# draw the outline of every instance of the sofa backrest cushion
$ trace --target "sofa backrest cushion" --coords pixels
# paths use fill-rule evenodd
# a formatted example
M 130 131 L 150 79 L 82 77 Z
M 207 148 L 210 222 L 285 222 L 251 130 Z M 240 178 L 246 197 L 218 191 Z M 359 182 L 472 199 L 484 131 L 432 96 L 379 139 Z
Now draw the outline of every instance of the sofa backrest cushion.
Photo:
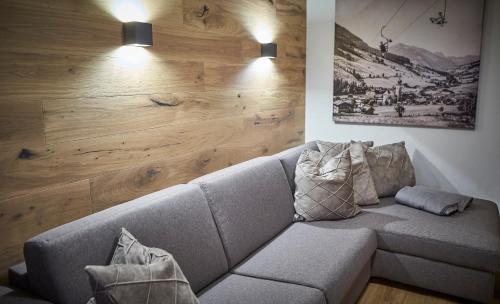
M 108 265 L 123 226 L 145 245 L 164 249 L 174 256 L 196 293 L 229 270 L 219 235 L 206 201 L 200 188 L 194 185 L 178 185 L 103 211 L 56 228 L 37 236 L 25 243 L 25 256 L 31 289 L 46 299 L 56 303 L 67 304 L 84 304 L 92 295 L 91 288 L 84 267 L 88 265 Z
M 272 157 L 279 159 L 283 167 L 286 174 L 291 191 L 292 195 L 295 191 L 295 175 L 296 165 L 299 158 L 302 152 L 307 149 L 317 151 L 319 151 L 316 142 L 309 142 L 303 145 L 289 149 L 274 155 Z
M 285 173 L 278 159 L 267 157 L 254 159 L 207 175 L 190 182 L 199 184 L 203 191 L 212 212 L 220 234 L 228 260 L 228 265 L 232 267 L 237 264 L 292 223 L 294 214 L 293 200 Z

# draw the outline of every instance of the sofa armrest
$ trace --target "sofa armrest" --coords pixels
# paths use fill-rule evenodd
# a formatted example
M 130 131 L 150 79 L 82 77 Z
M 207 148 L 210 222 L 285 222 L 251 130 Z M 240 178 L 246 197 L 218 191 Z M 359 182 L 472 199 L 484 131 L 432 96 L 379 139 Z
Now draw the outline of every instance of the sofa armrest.
M 10 267 L 8 272 L 9 282 L 13 287 L 24 290 L 30 290 L 29 282 L 26 264 L 24 262 L 11 267 Z
M 16 289 L 6 286 L 0 286 L 0 304 L 54 304 L 47 301 L 39 298 L 27 292 Z

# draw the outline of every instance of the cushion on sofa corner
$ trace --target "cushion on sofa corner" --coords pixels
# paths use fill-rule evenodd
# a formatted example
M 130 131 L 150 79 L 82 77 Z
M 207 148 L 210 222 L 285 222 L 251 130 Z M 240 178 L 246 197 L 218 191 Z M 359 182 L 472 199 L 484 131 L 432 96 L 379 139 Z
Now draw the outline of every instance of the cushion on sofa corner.
M 405 142 L 400 142 L 391 144 L 373 147 L 367 149 L 365 154 L 370 168 L 375 187 L 379 197 L 383 197 L 394 196 L 399 190 L 405 186 L 415 186 L 415 175 L 414 168 L 405 146 Z
M 297 147 L 291 148 L 271 156 L 272 157 L 279 159 L 283 167 L 289 183 L 291 191 L 291 193 L 295 193 L 295 171 L 297 162 L 302 152 L 307 149 L 317 151 L 319 150 L 315 141 L 311 141 Z
M 336 220 L 349 218 L 355 216 L 361 211 L 358 206 L 354 203 L 353 172 L 356 168 L 352 164 L 349 148 L 340 152 L 340 154 L 333 157 L 316 151 L 306 150 L 302 153 L 297 164 L 295 178 L 296 188 L 294 205 L 296 213 L 296 220 L 301 221 Z M 360 163 L 356 165 L 359 167 Z

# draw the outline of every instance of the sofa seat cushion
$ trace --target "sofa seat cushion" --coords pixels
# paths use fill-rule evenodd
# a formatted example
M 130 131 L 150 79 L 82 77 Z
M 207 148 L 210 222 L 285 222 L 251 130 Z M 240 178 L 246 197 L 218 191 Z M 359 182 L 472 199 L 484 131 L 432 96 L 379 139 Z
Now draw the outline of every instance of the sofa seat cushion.
M 201 304 L 232 304 L 236 303 L 241 304 L 302 304 L 306 303 L 311 304 L 325 304 L 327 303 L 323 294 L 319 289 L 312 288 L 300 285 L 261 279 L 233 274 L 229 274 L 216 282 L 198 295 Z
M 363 212 L 355 218 L 346 221 L 317 223 L 318 227 L 327 227 L 341 229 L 354 229 L 362 227 L 372 228 L 377 232 L 378 248 L 388 251 L 410 255 L 470 268 L 491 272 L 500 272 L 500 244 L 498 208 L 495 203 L 478 199 L 474 199 L 469 207 L 462 213 L 456 213 L 450 216 L 440 216 L 395 203 L 394 197 L 382 198 L 379 205 L 362 208 Z
M 341 230 L 315 226 L 310 223 L 296 223 L 289 227 L 274 239 L 232 270 L 233 273 L 266 279 L 302 285 L 317 288 L 323 291 L 329 304 L 340 303 L 347 294 L 358 276 L 371 258 L 376 249 L 376 237 L 373 231 L 365 228 L 348 230 Z

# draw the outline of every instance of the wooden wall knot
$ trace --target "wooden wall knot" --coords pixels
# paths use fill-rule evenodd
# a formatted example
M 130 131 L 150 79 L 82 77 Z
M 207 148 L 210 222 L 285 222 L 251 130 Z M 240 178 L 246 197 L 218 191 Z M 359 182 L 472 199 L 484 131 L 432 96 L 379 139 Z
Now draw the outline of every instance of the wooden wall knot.
M 171 94 L 161 95 L 156 94 L 150 96 L 150 100 L 156 104 L 160 106 L 171 106 L 169 107 L 177 106 L 183 103 L 184 102 L 179 96 L 175 94 Z
M 210 9 L 209 8 L 206 4 L 205 5 L 204 4 L 198 13 L 197 12 L 197 17 L 202 18 L 206 17 L 208 14 Z
M 23 148 L 18 155 L 18 159 L 24 159 L 22 160 L 28 159 L 32 159 L 35 155 L 31 150 Z

